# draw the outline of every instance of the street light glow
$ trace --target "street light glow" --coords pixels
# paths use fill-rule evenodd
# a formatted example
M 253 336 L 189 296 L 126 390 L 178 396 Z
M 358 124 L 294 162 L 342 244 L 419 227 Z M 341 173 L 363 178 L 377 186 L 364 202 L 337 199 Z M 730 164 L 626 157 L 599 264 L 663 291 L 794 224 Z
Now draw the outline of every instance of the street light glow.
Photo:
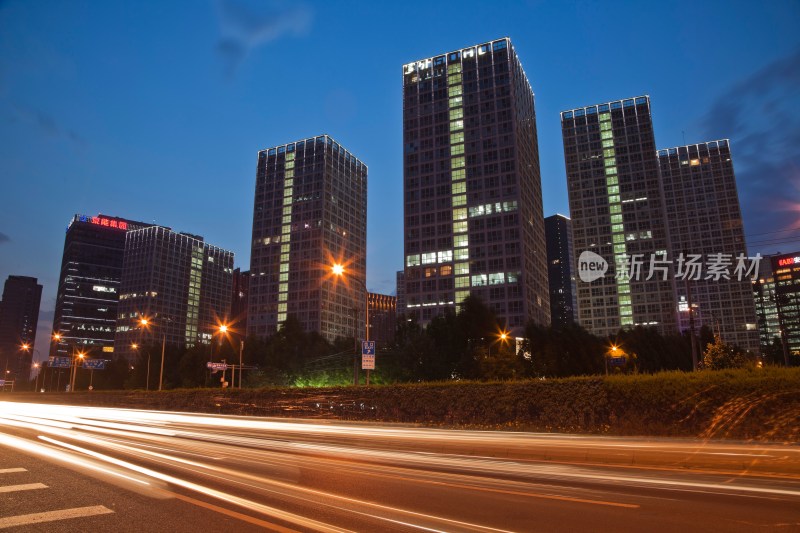
M 228 330 L 228 326 L 224 324 L 223 324 L 219 326 L 219 331 L 222 333 L 226 333 Z
M 59 341 L 61 339 L 61 335 L 58 333 L 54 333 L 53 335 L 53 339 L 57 341 Z
M 144 326 L 147 326 L 149 324 L 149 320 L 145 318 L 143 318 L 140 320 L 140 324 Z
M 332 267 L 332 271 L 334 275 L 340 276 L 344 274 L 344 266 L 341 264 L 336 263 Z
M 22 349 L 27 351 L 30 347 L 29 344 L 25 343 L 21 345 L 21 347 Z

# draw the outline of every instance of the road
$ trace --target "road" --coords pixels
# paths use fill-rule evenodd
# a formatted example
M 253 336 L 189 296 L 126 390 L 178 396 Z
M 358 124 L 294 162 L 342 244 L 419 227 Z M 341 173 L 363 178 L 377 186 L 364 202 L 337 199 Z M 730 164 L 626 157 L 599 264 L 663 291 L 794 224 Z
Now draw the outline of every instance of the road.
M 662 439 L 658 440 L 502 432 L 443 430 L 399 426 L 242 417 L 0 402 L 0 527 L 23 531 L 218 531 L 234 528 L 238 531 L 457 531 L 490 532 L 515 531 L 800 531 L 800 447 Z

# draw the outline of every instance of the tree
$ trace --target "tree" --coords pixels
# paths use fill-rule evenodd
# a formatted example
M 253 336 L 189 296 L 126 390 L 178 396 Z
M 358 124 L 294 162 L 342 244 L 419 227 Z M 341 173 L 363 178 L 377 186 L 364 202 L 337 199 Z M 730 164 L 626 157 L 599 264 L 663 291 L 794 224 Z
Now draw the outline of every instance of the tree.
M 737 347 L 727 344 L 722 341 L 721 337 L 717 336 L 713 344 L 708 344 L 703 356 L 703 364 L 704 368 L 712 370 L 717 370 L 733 368 L 741 368 L 749 366 L 752 362 L 746 353 Z

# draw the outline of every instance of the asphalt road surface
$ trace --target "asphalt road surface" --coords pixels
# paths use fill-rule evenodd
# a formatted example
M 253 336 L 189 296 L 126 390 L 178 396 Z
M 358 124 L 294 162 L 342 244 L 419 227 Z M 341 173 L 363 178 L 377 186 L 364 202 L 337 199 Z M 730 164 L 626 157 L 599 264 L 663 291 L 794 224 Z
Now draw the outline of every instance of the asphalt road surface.
M 259 531 L 472 531 L 476 532 L 631 531 L 800 531 L 800 446 L 666 439 L 639 439 L 482 431 L 441 430 L 402 426 L 274 419 L 0 402 L 0 527 L 21 531 Z

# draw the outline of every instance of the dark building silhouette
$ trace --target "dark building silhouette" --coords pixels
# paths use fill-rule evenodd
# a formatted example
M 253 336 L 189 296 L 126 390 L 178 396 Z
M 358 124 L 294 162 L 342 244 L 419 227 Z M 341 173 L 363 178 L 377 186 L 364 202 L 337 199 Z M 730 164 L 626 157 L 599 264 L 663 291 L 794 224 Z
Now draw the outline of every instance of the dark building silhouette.
M 396 311 L 398 316 L 405 316 L 406 314 L 405 280 L 405 272 L 402 270 L 397 272 L 396 277 Z
M 233 271 L 232 284 L 231 307 L 229 317 L 231 324 L 231 334 L 236 336 L 239 341 L 245 338 L 247 330 L 247 321 L 249 290 L 250 271 L 242 271 L 238 268 Z
M 394 340 L 397 320 L 397 315 L 396 311 L 397 303 L 397 298 L 393 296 L 369 292 L 368 295 L 370 323 L 370 340 L 375 340 L 379 349 L 383 349 L 388 347 L 390 343 Z
M 247 325 L 247 334 L 264 338 L 276 333 L 290 314 L 296 317 L 306 331 L 316 331 L 331 342 L 338 337 L 363 338 L 365 314 L 367 182 L 367 166 L 327 134 L 259 151 L 258 155 L 254 207 L 250 272 L 250 292 Z M 334 263 L 343 264 L 345 272 L 341 278 L 334 277 L 331 270 Z
M 448 310 L 455 311 L 467 296 L 478 296 L 518 333 L 529 319 L 543 325 L 550 324 L 550 313 L 534 94 L 510 39 L 504 38 L 408 63 L 403 66 L 403 118 L 405 266 L 405 314 L 415 316 L 422 325 Z
M 571 220 L 565 216 L 557 214 L 545 219 L 545 227 L 547 247 L 549 287 L 550 293 L 551 323 L 553 327 L 562 328 L 576 321 L 577 307 L 575 268 L 575 260 L 572 242 Z
M 772 271 L 774 283 L 774 305 L 778 320 L 778 334 L 785 346 L 786 352 L 795 357 L 800 355 L 800 252 L 790 254 L 775 255 L 767 257 Z
M 27 381 L 30 375 L 31 364 L 35 346 L 35 340 L 42 289 L 42 285 L 38 284 L 37 279 L 33 277 L 10 275 L 5 282 L 2 298 L 0 305 L 0 373 L 0 379 L 19 381 Z M 28 350 L 24 349 L 22 345 L 28 345 Z
M 60 335 L 60 340 L 51 342 L 50 355 L 69 356 L 74 346 L 89 352 L 96 358 L 105 353 L 109 359 L 113 352 L 118 300 L 127 231 L 146 227 L 150 224 L 105 215 L 89 216 L 76 214 L 71 220 L 66 232 L 53 325 L 53 331 Z

